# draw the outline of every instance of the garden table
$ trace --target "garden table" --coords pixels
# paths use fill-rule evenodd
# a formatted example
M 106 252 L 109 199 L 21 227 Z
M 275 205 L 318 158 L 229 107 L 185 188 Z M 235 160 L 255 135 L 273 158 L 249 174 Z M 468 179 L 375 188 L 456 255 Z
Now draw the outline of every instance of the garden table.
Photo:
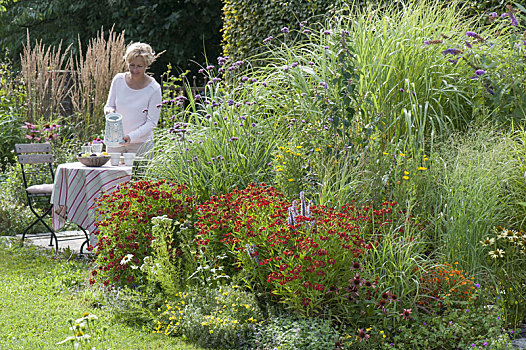
M 97 242 L 94 234 L 96 221 L 97 217 L 95 209 L 93 208 L 94 200 L 99 197 L 104 192 L 110 193 L 114 191 L 119 184 L 131 180 L 132 167 L 122 165 L 116 166 L 106 165 L 99 167 L 91 167 L 85 166 L 78 162 L 60 164 L 56 170 L 52 194 L 50 202 L 53 204 L 53 229 L 57 230 L 64 226 L 66 218 L 89 232 L 89 244 L 93 246 Z

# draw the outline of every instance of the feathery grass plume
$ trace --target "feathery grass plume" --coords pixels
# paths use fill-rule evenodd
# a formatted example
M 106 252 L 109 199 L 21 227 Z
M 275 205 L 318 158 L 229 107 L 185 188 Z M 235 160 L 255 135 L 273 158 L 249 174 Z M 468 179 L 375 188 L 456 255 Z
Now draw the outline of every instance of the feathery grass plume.
M 62 104 L 70 92 L 70 84 L 68 73 L 73 70 L 72 61 L 70 54 L 71 44 L 62 51 L 62 42 L 57 47 L 51 46 L 46 47 L 42 42 L 36 41 L 33 47 L 31 44 L 29 30 L 27 33 L 27 41 L 23 49 L 21 56 L 21 63 L 27 95 L 26 121 L 33 123 L 39 121 L 41 117 L 52 119 L 65 114 Z
M 79 56 L 75 61 L 75 65 L 77 72 L 75 85 L 71 92 L 72 102 L 77 118 L 76 122 L 80 125 L 81 137 L 87 137 L 103 129 L 105 122 L 103 109 L 112 80 L 115 74 L 123 71 L 125 67 L 125 63 L 122 58 L 126 49 L 124 36 L 124 32 L 118 33 L 114 32 L 112 26 L 105 39 L 104 28 L 100 30 L 95 38 L 91 39 L 84 54 L 81 48 Z M 82 48 L 82 44 L 79 38 L 79 47 Z

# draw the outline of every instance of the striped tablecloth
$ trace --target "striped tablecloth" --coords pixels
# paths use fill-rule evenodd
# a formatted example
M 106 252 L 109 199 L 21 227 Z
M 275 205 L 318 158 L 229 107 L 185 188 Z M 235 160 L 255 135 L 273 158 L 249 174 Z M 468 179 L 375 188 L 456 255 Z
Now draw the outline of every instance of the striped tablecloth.
M 101 167 L 87 167 L 78 162 L 73 163 L 68 163 L 59 165 L 56 171 L 51 202 L 54 206 L 53 211 L 53 229 L 56 230 L 64 226 L 66 218 L 90 232 L 90 244 L 94 245 L 96 240 L 93 234 L 95 229 L 96 217 L 95 209 L 90 209 L 93 205 L 94 199 L 99 197 L 104 192 L 111 192 L 115 190 L 117 185 L 130 180 L 132 171 L 132 166 L 117 166 L 105 165 Z

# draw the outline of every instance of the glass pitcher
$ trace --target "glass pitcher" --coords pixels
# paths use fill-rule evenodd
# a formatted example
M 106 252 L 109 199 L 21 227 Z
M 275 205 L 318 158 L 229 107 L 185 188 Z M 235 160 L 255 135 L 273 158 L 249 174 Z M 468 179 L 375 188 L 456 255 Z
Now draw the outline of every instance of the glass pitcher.
M 105 116 L 106 120 L 105 129 L 104 145 L 111 147 L 119 147 L 123 141 L 124 134 L 123 129 L 122 119 L 122 115 L 118 113 L 110 113 Z

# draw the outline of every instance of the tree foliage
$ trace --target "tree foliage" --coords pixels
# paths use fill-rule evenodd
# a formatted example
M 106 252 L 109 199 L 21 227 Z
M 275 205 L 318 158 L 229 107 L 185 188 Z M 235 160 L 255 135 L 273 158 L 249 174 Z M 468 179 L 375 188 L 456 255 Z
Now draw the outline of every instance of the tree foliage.
M 91 38 L 95 37 L 100 29 L 110 30 L 114 26 L 114 32 L 125 31 L 126 41 L 140 41 L 150 43 L 156 52 L 166 51 L 152 69 L 158 73 L 163 71 L 168 62 L 181 69 L 192 68 L 191 59 L 201 63 L 205 62 L 204 53 L 211 57 L 220 53 L 221 0 L 47 0 L 5 0 L 0 2 L 0 29 L 0 47 L 9 48 L 12 57 L 16 60 L 21 52 L 28 30 L 32 40 L 40 40 L 47 45 L 56 45 L 62 41 L 64 45 L 73 44 L 72 53 L 77 53 L 79 40 L 85 46 Z

